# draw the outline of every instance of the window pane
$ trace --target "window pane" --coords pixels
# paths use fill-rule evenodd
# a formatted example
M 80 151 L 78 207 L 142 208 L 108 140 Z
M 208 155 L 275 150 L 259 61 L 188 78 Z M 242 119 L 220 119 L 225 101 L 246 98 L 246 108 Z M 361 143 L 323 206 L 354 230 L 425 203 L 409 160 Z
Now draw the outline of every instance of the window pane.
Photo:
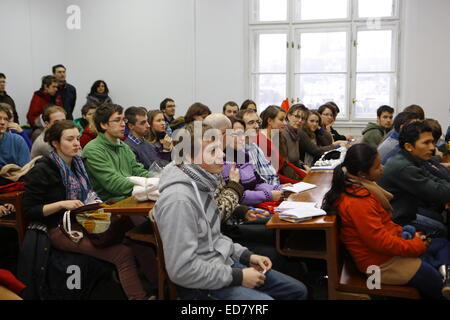
M 394 13 L 393 7 L 394 5 L 394 0 L 359 0 L 358 5 L 358 13 L 359 17 L 383 17 L 392 16 Z
M 392 30 L 381 30 L 379 31 L 359 31 L 357 37 L 357 71 L 360 72 L 385 71 L 392 71 L 393 64 L 392 59 Z
M 287 34 L 260 34 L 258 37 L 259 42 L 257 46 L 257 51 L 259 55 L 258 59 L 255 59 L 256 65 L 254 69 L 255 72 L 277 72 L 282 73 L 286 72 L 286 49 Z
M 263 111 L 268 105 L 274 104 L 280 106 L 283 100 L 286 99 L 286 75 L 254 75 L 253 78 L 254 85 L 256 97 L 255 97 L 258 109 L 259 112 Z
M 328 75 L 296 75 L 296 85 L 299 89 L 301 101 L 310 109 L 317 109 L 326 102 L 333 101 L 340 107 L 340 117 L 344 116 L 347 114 L 345 106 L 347 92 L 346 81 L 346 75 Z
M 274 21 L 283 21 L 287 20 L 287 0 L 253 0 L 255 4 L 254 9 L 254 20 L 259 22 Z
M 348 17 L 348 0 L 297 0 L 297 19 L 306 20 L 329 19 L 344 19 Z
M 301 48 L 300 51 L 300 68 L 299 72 L 347 72 L 347 32 L 327 32 L 325 33 L 302 33 L 300 39 Z
M 392 85 L 395 85 L 395 79 L 393 74 L 362 74 L 357 75 L 356 84 L 356 97 L 357 101 L 355 107 L 355 118 L 376 118 L 376 110 L 382 105 L 391 105 L 392 103 L 391 96 L 395 89 Z

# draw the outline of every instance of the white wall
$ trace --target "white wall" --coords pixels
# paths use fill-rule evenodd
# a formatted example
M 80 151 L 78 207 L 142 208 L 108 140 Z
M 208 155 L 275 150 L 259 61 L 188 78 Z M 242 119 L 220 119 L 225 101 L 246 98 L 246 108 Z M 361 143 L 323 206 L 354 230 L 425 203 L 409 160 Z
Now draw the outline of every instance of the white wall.
M 449 57 L 450 49 L 449 37 L 450 33 L 450 0 L 405 0 L 404 5 L 404 25 L 402 29 L 403 39 L 401 58 L 401 69 L 400 106 L 406 106 L 414 103 L 423 106 L 427 116 L 438 120 L 445 131 L 449 124 L 450 90 L 450 61 Z
M 26 115 L 33 92 L 39 89 L 42 75 L 51 74 L 51 66 L 63 61 L 64 51 L 64 32 L 65 20 L 61 12 L 65 10 L 62 2 L 53 0 L 41 0 L 37 1 L 25 0 L 0 0 L 0 25 L 2 46 L 0 50 L 0 72 L 5 73 L 7 77 L 7 91 L 15 101 L 21 123 L 26 123 Z

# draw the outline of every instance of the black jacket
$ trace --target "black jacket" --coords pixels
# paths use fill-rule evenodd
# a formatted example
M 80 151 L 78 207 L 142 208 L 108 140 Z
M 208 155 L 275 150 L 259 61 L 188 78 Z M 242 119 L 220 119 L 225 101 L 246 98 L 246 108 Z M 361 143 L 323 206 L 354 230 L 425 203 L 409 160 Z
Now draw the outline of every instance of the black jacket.
M 18 279 L 27 286 L 21 296 L 26 300 L 85 300 L 90 298 L 93 291 L 101 279 L 107 279 L 115 268 L 111 263 L 104 262 L 90 256 L 81 254 L 61 251 L 52 247 L 48 236 L 46 226 L 37 224 L 31 224 L 27 230 L 22 248 L 20 252 L 18 267 Z M 74 273 L 68 273 L 69 267 L 74 265 L 80 267 L 80 289 L 75 288 L 71 290 L 67 287 L 68 278 Z
M 57 94 L 61 96 L 64 108 L 67 113 L 66 118 L 69 120 L 73 120 L 73 109 L 74 111 L 77 95 L 75 87 L 69 84 L 70 83 L 65 83 L 65 85 L 59 87 Z
M 46 217 L 43 216 L 43 207 L 45 204 L 49 204 L 60 201 L 66 200 L 66 189 L 62 181 L 59 170 L 54 162 L 49 157 L 44 157 L 36 162 L 35 166 L 31 169 L 25 177 L 25 191 L 23 201 L 23 208 L 26 219 L 32 222 L 40 222 L 45 224 L 50 229 L 57 226 L 61 220 L 64 213 L 64 210 Z
M 5 92 L 1 93 L 0 94 L 0 103 L 5 103 L 11 106 L 11 107 L 13 111 L 14 122 L 19 124 L 19 119 L 14 100 Z

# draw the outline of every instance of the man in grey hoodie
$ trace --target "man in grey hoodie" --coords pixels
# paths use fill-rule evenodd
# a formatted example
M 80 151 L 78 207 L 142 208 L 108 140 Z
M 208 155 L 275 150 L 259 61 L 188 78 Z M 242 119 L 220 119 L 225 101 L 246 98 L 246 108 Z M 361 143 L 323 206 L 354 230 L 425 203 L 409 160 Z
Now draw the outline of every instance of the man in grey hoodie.
M 220 214 L 214 199 L 214 193 L 218 183 L 215 174 L 220 174 L 223 169 L 223 157 L 221 133 L 217 131 L 208 139 L 206 135 L 214 130 L 204 124 L 198 124 L 194 135 L 195 123 L 186 126 L 182 142 L 183 158 L 171 163 L 163 170 L 160 180 L 159 190 L 161 195 L 154 208 L 153 213 L 163 242 L 166 267 L 170 279 L 179 286 L 178 295 L 184 299 L 205 299 L 209 297 L 227 300 L 234 299 L 238 300 L 294 299 L 307 299 L 307 289 L 303 284 L 295 279 L 271 269 L 272 263 L 269 258 L 255 254 L 222 234 L 220 228 Z

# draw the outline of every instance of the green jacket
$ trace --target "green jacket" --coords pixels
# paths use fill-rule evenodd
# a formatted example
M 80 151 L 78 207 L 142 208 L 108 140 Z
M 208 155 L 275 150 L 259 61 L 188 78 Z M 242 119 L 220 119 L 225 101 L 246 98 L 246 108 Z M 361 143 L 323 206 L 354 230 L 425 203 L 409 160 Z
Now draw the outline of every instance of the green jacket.
M 386 129 L 383 127 L 375 123 L 370 122 L 367 126 L 362 132 L 363 136 L 362 142 L 365 143 L 369 144 L 377 148 L 378 146 L 381 142 L 386 133 Z
M 94 190 L 103 201 L 119 201 L 131 195 L 134 184 L 128 181 L 126 177 L 135 176 L 148 177 L 149 173 L 142 164 L 137 162 L 134 153 L 124 142 L 119 140 L 118 144 L 114 143 L 107 139 L 103 133 L 99 133 L 97 137 L 85 146 L 82 152 L 82 156 Z
M 438 178 L 422 168 L 421 167 L 421 161 L 413 157 L 410 153 L 402 148 L 396 155 L 388 160 L 384 168 L 381 179 L 378 183 L 381 187 L 392 193 L 395 197 L 390 201 L 393 208 L 393 220 L 398 224 L 403 225 L 407 224 L 416 219 L 416 215 L 421 203 L 432 203 L 436 205 L 444 205 L 450 201 L 450 183 L 444 180 Z

